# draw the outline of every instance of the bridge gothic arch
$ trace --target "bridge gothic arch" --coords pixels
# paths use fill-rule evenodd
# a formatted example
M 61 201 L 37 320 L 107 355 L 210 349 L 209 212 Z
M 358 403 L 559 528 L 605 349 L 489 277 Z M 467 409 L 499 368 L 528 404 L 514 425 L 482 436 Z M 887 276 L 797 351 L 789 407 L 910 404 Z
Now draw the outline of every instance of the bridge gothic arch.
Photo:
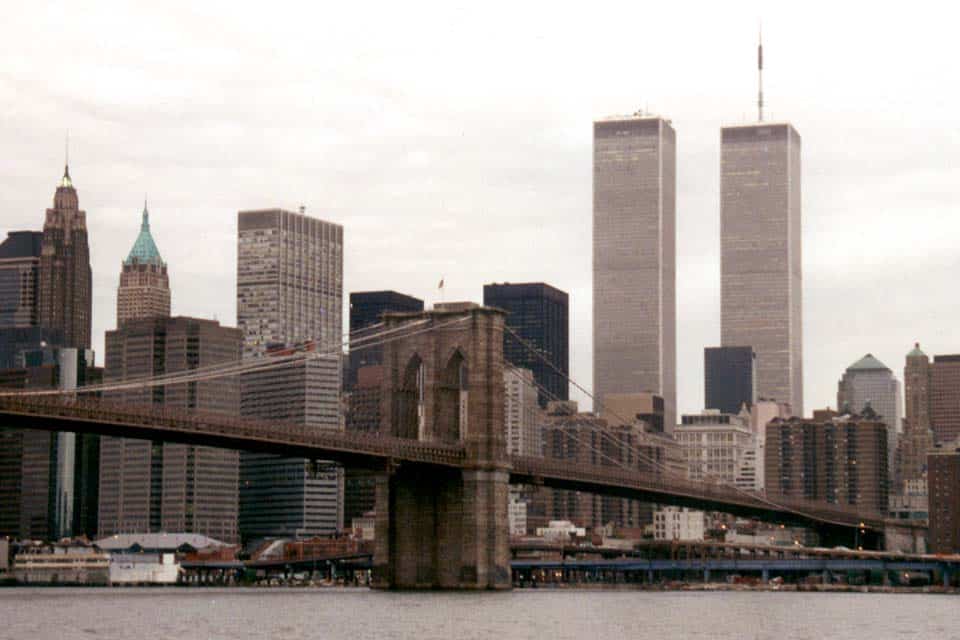
M 398 389 L 394 392 L 392 400 L 394 405 L 393 422 L 390 435 L 397 437 L 419 440 L 423 438 L 425 410 L 424 403 L 425 390 L 424 369 L 424 364 L 418 353 L 414 353 L 406 363 Z
M 469 371 L 467 358 L 460 347 L 456 347 L 452 351 L 440 373 L 436 390 L 436 407 L 433 431 L 435 439 L 443 442 L 458 443 L 465 437 L 468 426 L 469 388 L 468 389 Z

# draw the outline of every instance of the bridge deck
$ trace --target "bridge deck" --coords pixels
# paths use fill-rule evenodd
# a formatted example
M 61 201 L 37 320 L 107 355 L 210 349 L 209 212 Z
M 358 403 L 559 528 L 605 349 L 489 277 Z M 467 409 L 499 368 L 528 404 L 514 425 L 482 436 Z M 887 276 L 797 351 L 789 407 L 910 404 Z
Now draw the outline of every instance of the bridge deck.
M 463 445 L 415 441 L 372 434 L 318 431 L 296 424 L 256 420 L 206 412 L 181 410 L 165 405 L 136 405 L 66 396 L 32 396 L 0 395 L 0 426 L 86 433 L 256 451 L 319 460 L 331 460 L 350 466 L 381 468 L 390 461 L 461 468 L 467 460 Z M 880 531 L 886 525 L 882 514 L 862 512 L 816 503 L 778 500 L 778 505 L 760 496 L 730 488 L 665 477 L 658 472 L 630 471 L 610 466 L 572 465 L 551 459 L 511 456 L 511 482 L 547 486 L 734 513 L 770 521 L 798 523 L 811 522 L 846 528 L 864 527 Z

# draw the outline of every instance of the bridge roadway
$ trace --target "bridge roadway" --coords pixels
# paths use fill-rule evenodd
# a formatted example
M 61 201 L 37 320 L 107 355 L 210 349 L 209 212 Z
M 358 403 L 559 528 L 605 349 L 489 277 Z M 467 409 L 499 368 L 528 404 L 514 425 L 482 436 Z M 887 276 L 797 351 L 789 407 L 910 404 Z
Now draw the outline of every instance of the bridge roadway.
M 206 412 L 178 409 L 163 405 L 135 405 L 63 396 L 0 395 L 0 426 L 94 434 L 262 452 L 318 460 L 332 460 L 348 466 L 384 470 L 389 464 L 404 463 L 450 467 L 465 467 L 466 451 L 462 445 L 419 441 L 364 433 L 322 432 L 291 423 L 270 422 Z M 772 503 L 759 496 L 730 488 L 666 477 L 656 472 L 630 471 L 610 466 L 572 465 L 552 459 L 510 456 L 510 482 L 573 490 L 730 513 L 779 523 L 808 524 L 838 530 L 863 528 L 882 533 L 886 524 L 882 514 L 853 512 L 802 501 Z

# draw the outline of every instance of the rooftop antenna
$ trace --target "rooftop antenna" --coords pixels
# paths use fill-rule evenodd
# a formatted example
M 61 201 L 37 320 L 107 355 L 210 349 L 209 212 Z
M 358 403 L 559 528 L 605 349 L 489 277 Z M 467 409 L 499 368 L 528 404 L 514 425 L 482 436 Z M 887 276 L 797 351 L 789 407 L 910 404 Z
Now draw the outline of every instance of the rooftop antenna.
M 762 22 L 758 29 L 758 82 L 758 111 L 759 121 L 763 122 L 763 85 L 762 81 L 763 71 L 763 60 L 762 37 Z
M 64 175 L 69 177 L 69 130 L 67 130 L 65 137 L 65 168 Z

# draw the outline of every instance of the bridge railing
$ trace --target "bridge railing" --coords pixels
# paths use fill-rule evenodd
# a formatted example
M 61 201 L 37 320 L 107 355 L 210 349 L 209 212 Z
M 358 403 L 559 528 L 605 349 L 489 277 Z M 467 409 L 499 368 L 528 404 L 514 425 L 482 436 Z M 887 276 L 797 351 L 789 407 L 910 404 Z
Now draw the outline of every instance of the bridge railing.
M 428 442 L 381 436 L 377 434 L 317 430 L 301 424 L 279 421 L 268 421 L 161 405 L 141 405 L 104 400 L 69 396 L 2 396 L 0 400 L 0 410 L 39 417 L 59 418 L 151 428 L 188 434 L 216 436 L 253 443 L 263 443 L 320 449 L 376 457 L 457 466 L 461 465 L 465 457 L 463 445 Z

